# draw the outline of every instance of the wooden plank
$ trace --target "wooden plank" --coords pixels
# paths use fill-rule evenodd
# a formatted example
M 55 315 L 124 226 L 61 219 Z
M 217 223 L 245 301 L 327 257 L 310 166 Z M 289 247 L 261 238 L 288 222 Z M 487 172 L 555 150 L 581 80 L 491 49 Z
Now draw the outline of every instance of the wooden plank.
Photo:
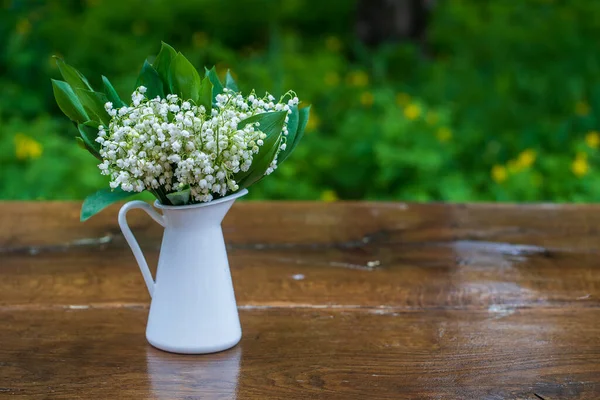
M 495 253 L 470 253 L 468 263 L 457 262 L 455 253 L 445 248 L 404 248 L 396 261 L 391 257 L 373 270 L 357 268 L 363 256 L 336 250 L 310 251 L 286 250 L 230 250 L 230 261 L 236 294 L 240 305 L 299 304 L 387 306 L 405 309 L 420 308 L 464 308 L 503 305 L 538 307 L 555 304 L 582 306 L 598 305 L 600 297 L 600 275 L 598 259 L 579 254 L 557 260 L 534 256 L 520 256 L 520 261 L 513 261 L 511 256 Z M 0 307 L 11 305 L 64 305 L 100 303 L 148 304 L 149 299 L 141 275 L 128 248 L 109 250 L 82 250 L 40 255 L 4 255 L 0 267 L 3 278 L 0 282 Z M 147 252 L 149 263 L 156 266 L 158 252 Z M 382 247 L 381 252 L 393 251 Z
M 270 247 L 284 245 L 329 245 L 344 248 L 372 242 L 383 243 L 445 243 L 459 241 L 489 242 L 539 246 L 550 252 L 578 250 L 597 253 L 600 236 L 600 205 L 542 205 L 470 204 L 466 205 L 385 203 L 381 202 L 349 202 L 327 203 L 303 202 L 254 202 L 242 201 L 235 204 L 223 224 L 228 243 L 248 247 L 259 245 Z M 80 202 L 22 202 L 0 201 L 0 245 L 3 252 L 25 250 L 31 247 L 39 251 L 65 246 L 92 245 L 103 245 L 105 241 L 120 235 L 116 217 L 120 205 L 114 205 L 84 223 L 79 222 Z M 162 230 L 142 212 L 135 211 L 130 214 L 130 224 L 140 237 L 140 242 L 156 242 Z
M 224 225 L 237 297 L 240 305 L 353 305 L 390 307 L 400 309 L 427 308 L 486 308 L 498 305 L 538 307 L 559 304 L 589 307 L 600 305 L 600 279 L 595 222 L 600 222 L 600 206 L 568 206 L 548 207 L 477 205 L 470 206 L 374 204 L 352 203 L 334 206 L 308 203 L 246 203 L 235 204 Z M 115 208 L 83 225 L 77 221 L 78 203 L 2 203 L 0 207 L 0 269 L 4 278 L 0 282 L 0 307 L 13 306 L 21 307 L 110 303 L 146 305 L 149 299 L 135 261 L 117 228 Z M 159 227 L 141 213 L 132 213 L 136 232 L 146 252 L 150 265 L 156 265 L 161 234 Z
M 375 399 L 537 399 L 595 399 L 600 395 L 600 328 L 597 308 L 522 310 L 396 312 L 374 309 L 288 309 L 284 308 L 244 309 L 241 313 L 244 334 L 241 344 L 231 351 L 205 356 L 185 356 L 168 354 L 150 347 L 143 338 L 147 309 L 129 308 L 23 311 L 2 312 L 3 327 L 0 331 L 0 366 L 0 394 L 27 399 L 117 398 L 196 399 L 204 398 L 241 399 L 300 399 L 304 398 Z

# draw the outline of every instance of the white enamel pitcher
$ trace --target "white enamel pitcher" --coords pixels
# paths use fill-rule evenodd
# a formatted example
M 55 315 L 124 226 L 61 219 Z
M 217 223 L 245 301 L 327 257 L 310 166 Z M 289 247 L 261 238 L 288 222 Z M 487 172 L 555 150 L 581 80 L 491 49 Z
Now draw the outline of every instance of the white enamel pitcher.
M 152 298 L 146 332 L 147 341 L 156 348 L 174 353 L 199 354 L 218 352 L 235 346 L 241 340 L 241 329 L 224 240 L 221 226 L 221 222 L 236 199 L 248 193 L 245 189 L 232 195 L 206 203 L 184 206 L 164 206 L 157 202 L 153 205 L 163 213 L 161 214 L 144 201 L 132 201 L 125 204 L 120 210 L 118 219 L 120 227 L 136 259 Z M 126 221 L 126 213 L 133 209 L 141 209 L 165 228 L 160 253 L 155 281 L 141 250 Z

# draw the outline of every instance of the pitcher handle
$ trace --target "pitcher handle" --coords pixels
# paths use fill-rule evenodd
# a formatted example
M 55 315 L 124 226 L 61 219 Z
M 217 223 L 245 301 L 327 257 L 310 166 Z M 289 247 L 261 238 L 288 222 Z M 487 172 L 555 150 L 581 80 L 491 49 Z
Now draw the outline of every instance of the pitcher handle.
M 138 200 L 134 201 L 131 201 L 123 205 L 119 211 L 118 222 L 125 238 L 131 249 L 138 264 L 151 297 L 153 296 L 153 294 L 155 283 L 152 275 L 145 258 L 137 241 L 127 223 L 126 215 L 129 210 L 136 209 L 142 209 L 153 219 L 162 226 L 165 227 L 164 217 L 152 208 L 148 203 Z

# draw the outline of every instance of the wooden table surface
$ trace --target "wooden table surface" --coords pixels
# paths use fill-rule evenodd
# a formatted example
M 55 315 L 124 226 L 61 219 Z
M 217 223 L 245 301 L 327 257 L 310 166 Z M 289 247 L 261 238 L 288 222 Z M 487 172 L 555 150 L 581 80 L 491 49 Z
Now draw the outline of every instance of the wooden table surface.
M 223 224 L 243 330 L 242 342 L 232 350 L 205 356 L 172 355 L 150 347 L 144 336 L 149 300 L 143 279 L 116 223 L 117 205 L 85 223 L 78 222 L 79 204 L 60 202 L 32 203 L 0 202 L 0 397 L 36 399 L 310 399 L 600 399 L 600 206 L 512 205 L 419 205 L 396 203 L 236 203 Z M 130 222 L 152 266 L 156 264 L 162 229 L 140 211 L 130 212 Z

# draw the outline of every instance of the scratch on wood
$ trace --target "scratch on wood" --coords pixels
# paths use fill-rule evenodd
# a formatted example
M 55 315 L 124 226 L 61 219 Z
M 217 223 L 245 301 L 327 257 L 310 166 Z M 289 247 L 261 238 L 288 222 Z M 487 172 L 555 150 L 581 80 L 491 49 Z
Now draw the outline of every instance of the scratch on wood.
M 100 246 L 113 242 L 114 238 L 114 234 L 108 234 L 104 236 L 95 238 L 84 238 L 65 243 L 52 245 L 30 246 L 4 247 L 0 247 L 0 254 L 5 253 L 17 253 L 33 255 L 37 255 L 43 252 L 63 252 L 72 248 Z
M 0 306 L 0 312 L 21 311 L 55 310 L 79 310 L 102 309 L 145 309 L 149 307 L 149 304 L 145 303 L 127 303 L 107 302 L 105 303 L 75 304 L 22 304 L 6 305 Z
M 326 243 L 248 243 L 228 244 L 226 248 L 233 250 L 272 250 L 301 249 L 314 250 L 338 248 L 339 249 L 352 249 L 361 248 L 368 244 L 377 243 L 389 237 L 389 232 L 385 230 L 381 230 L 373 233 L 368 234 L 357 240 L 352 240 L 340 242 Z
M 379 261 L 374 262 L 370 261 L 365 265 L 334 261 L 326 262 L 315 260 L 307 260 L 287 258 L 278 258 L 274 261 L 286 263 L 291 263 L 301 265 L 323 265 L 333 267 L 341 268 L 345 268 L 355 270 L 372 271 L 376 269 L 381 267 L 381 262 Z
M 518 257 L 519 256 L 527 256 L 539 254 L 545 256 L 549 256 L 549 250 L 540 246 L 519 244 L 515 244 L 499 242 L 493 242 L 477 240 L 457 240 L 452 244 L 457 250 L 468 251 L 477 251 L 498 253 L 505 255 Z
M 112 240 L 112 235 L 105 235 L 105 236 L 98 238 L 85 238 L 76 240 L 70 243 L 70 245 L 75 246 L 85 246 L 100 245 L 110 243 Z
M 488 312 L 494 316 L 489 319 L 493 320 L 500 319 L 511 315 L 515 313 L 515 309 L 514 308 L 509 306 L 493 304 L 488 307 Z
M 349 305 L 327 304 L 308 304 L 286 303 L 275 303 L 271 304 L 254 304 L 238 305 L 238 310 L 258 310 L 281 309 L 293 308 L 312 309 L 358 309 L 371 308 L 373 307 L 358 305 Z
M 545 400 L 545 398 L 540 395 L 536 394 L 538 393 L 533 393 L 535 397 L 536 395 L 536 397 L 541 400 Z
M 342 304 L 316 304 L 273 301 L 275 302 L 238 304 L 238 310 L 246 310 L 250 311 L 257 310 L 302 309 L 366 312 L 374 315 L 396 316 L 402 313 L 408 313 L 438 311 L 450 311 L 487 312 L 479 306 L 451 305 L 421 306 L 409 306 Z M 126 303 L 112 302 L 81 304 L 45 304 L 41 303 L 19 304 L 10 304 L 0 305 L 0 312 L 38 311 L 51 310 L 79 311 L 113 309 L 137 309 L 144 310 L 149 308 L 149 300 L 148 302 Z M 518 310 L 535 308 L 537 304 L 532 303 L 528 304 L 508 304 L 502 305 L 510 310 L 509 314 L 503 314 L 489 319 L 497 319 L 511 314 Z M 545 309 L 564 309 L 564 302 L 556 302 L 555 307 L 545 301 L 543 304 Z M 437 335 L 443 336 L 446 329 L 442 327 Z M 599 306 L 590 305 L 591 309 Z

